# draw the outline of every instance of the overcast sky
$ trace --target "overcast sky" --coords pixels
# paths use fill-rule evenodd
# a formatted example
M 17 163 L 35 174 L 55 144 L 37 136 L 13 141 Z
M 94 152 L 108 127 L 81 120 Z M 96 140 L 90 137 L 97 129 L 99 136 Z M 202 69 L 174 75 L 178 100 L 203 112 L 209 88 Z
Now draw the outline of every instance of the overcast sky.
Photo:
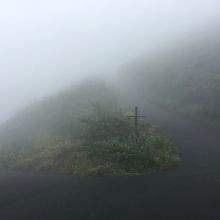
M 110 76 L 116 72 L 118 68 L 143 53 L 148 53 L 167 44 L 182 38 L 196 30 L 216 22 L 220 17 L 220 0 L 214 0 L 0 0 L 0 122 L 5 120 L 20 108 L 37 99 L 51 94 L 69 84 L 95 74 Z

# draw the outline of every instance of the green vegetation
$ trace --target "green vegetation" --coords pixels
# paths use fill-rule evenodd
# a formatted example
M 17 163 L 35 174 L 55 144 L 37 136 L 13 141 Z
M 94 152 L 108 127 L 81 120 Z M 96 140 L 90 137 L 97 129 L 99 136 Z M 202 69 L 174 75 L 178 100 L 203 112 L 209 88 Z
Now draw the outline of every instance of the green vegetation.
M 93 82 L 85 83 L 77 88 L 71 89 L 51 98 L 44 100 L 29 107 L 10 120 L 5 126 L 1 133 L 0 165 L 2 168 L 38 170 L 50 170 L 63 172 L 76 175 L 135 175 L 155 173 L 178 165 L 181 160 L 176 148 L 165 138 L 159 135 L 153 127 L 144 121 L 140 121 L 138 143 L 136 143 L 134 135 L 134 124 L 132 119 L 128 117 L 126 113 L 118 110 L 116 97 L 111 89 L 102 82 Z
M 115 112 L 110 112 L 99 107 L 95 107 L 95 115 L 84 121 L 86 125 L 84 135 L 84 149 L 87 154 L 87 158 L 93 166 L 91 167 L 86 167 L 81 170 L 83 173 L 90 174 L 95 174 L 102 175 L 106 174 L 113 175 L 130 175 L 147 174 L 156 172 L 167 169 L 171 167 L 176 166 L 180 163 L 180 158 L 174 146 L 167 140 L 156 132 L 151 125 L 143 121 L 139 124 L 139 135 L 137 144 L 134 132 L 134 122 L 124 114 Z

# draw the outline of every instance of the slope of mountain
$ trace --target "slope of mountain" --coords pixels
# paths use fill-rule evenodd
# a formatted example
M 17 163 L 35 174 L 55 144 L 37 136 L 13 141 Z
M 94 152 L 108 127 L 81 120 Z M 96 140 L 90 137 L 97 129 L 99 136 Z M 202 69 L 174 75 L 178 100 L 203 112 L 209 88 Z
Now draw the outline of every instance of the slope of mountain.
M 128 65 L 124 71 L 123 80 L 128 84 L 124 87 L 130 89 L 125 92 L 130 94 L 142 102 L 150 101 L 162 106 L 167 107 L 195 118 L 202 119 L 214 122 L 220 121 L 220 39 L 220 31 L 215 31 L 211 34 L 207 34 L 204 36 L 198 36 L 196 41 L 182 43 L 174 49 L 170 49 L 154 56 L 149 58 L 144 57 L 141 59 Z
M 164 137 L 159 135 L 155 129 L 149 124 L 144 121 L 139 126 L 138 139 L 134 137 L 134 124 L 127 115 L 118 108 L 116 95 L 111 87 L 100 81 L 90 81 L 69 89 L 55 96 L 33 104 L 23 110 L 12 118 L 1 128 L 0 137 L 0 167 L 4 169 L 7 168 L 16 168 L 39 170 L 53 170 L 82 175 L 128 175 L 147 174 L 156 172 L 176 166 L 181 162 L 180 156 L 174 145 Z
M 59 139 L 63 136 L 69 136 L 67 135 L 75 136 L 79 135 L 81 123 L 80 122 L 80 118 L 90 113 L 91 109 L 91 104 L 99 103 L 103 105 L 110 105 L 111 107 L 116 105 L 116 97 L 113 91 L 104 81 L 89 80 L 81 84 L 68 89 L 54 96 L 46 98 L 40 101 L 36 102 L 19 112 L 2 125 L 0 129 L 0 146 L 9 147 L 13 147 L 17 145 L 21 145 L 21 143 L 26 146 L 34 139 L 40 137 L 53 136 Z

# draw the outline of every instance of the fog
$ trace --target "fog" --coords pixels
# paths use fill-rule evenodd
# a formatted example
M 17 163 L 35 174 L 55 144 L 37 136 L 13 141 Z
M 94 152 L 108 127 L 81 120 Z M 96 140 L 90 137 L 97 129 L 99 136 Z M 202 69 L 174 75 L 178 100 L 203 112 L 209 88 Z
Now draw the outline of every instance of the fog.
M 82 0 L 78 1 L 62 0 L 19 0 L 9 0 L 0 2 L 0 77 L 0 122 L 4 121 L 22 107 L 36 100 L 54 93 L 74 82 L 77 82 L 85 78 L 100 75 L 109 79 L 119 73 L 119 68 L 142 54 L 150 54 L 154 51 L 175 43 L 190 36 L 204 27 L 217 23 L 220 17 L 220 2 L 216 0 L 186 0 L 182 1 L 162 0 L 155 1 L 145 0 Z

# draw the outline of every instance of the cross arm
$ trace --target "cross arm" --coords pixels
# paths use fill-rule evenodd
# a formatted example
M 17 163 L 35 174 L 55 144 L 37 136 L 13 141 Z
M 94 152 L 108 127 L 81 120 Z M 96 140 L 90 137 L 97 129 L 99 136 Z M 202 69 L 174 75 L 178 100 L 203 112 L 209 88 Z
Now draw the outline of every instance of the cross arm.
M 146 118 L 146 116 L 126 116 L 128 117 L 141 118 Z

